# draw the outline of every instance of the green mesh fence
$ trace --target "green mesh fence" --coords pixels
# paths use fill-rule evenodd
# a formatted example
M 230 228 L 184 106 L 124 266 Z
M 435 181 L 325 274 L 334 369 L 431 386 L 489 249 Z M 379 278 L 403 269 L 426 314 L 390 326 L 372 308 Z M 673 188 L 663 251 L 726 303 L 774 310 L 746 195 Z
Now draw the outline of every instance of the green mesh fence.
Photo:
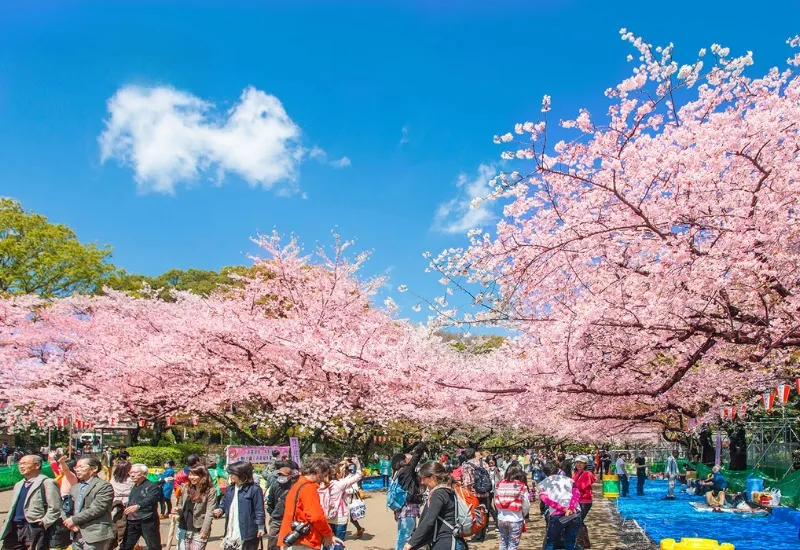
M 0 467 L 0 489 L 3 489 L 13 487 L 15 483 L 23 478 L 16 466 L 10 467 Z M 53 472 L 49 464 L 45 463 L 42 469 L 43 474 L 51 478 L 55 477 Z
M 797 508 L 800 503 L 800 471 L 795 471 L 785 476 L 782 480 L 767 485 L 767 486 L 780 489 L 781 493 L 781 505 Z
M 654 461 L 649 463 L 649 469 L 651 473 L 663 473 L 665 467 L 666 461 Z M 680 458 L 676 460 L 679 468 L 679 472 L 684 472 L 686 466 L 688 462 L 686 459 Z

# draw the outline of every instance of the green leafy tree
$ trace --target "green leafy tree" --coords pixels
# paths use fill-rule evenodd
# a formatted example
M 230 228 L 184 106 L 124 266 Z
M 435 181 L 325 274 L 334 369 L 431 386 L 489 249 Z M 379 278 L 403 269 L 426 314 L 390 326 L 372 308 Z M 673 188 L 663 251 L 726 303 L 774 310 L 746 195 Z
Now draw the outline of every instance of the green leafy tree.
M 229 276 L 233 274 L 244 275 L 248 272 L 248 268 L 241 266 L 230 266 L 221 268 L 219 272 L 210 270 L 190 269 L 185 270 L 173 269 L 154 277 L 135 274 L 129 274 L 122 270 L 110 277 L 106 284 L 110 288 L 130 293 L 134 295 L 144 295 L 144 290 L 148 288 L 158 291 L 158 298 L 167 301 L 173 300 L 170 294 L 173 290 L 189 292 L 203 296 L 207 296 L 220 287 L 235 285 L 236 281 Z
M 113 268 L 107 261 L 112 253 L 108 246 L 99 247 L 95 243 L 82 244 L 71 229 L 64 225 L 50 223 L 45 216 L 31 212 L 26 212 L 17 201 L 0 197 L 0 293 L 21 294 L 38 294 L 46 297 L 63 296 L 78 293 L 91 293 L 96 291 Z

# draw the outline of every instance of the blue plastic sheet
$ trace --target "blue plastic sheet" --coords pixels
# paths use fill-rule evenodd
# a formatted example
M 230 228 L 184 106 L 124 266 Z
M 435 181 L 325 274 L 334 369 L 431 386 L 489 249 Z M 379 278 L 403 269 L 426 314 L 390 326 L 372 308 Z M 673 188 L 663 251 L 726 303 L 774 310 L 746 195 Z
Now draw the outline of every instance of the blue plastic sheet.
M 680 539 L 684 537 L 695 537 L 713 539 L 734 544 L 737 550 L 797 550 L 800 546 L 798 531 L 800 527 L 800 512 L 789 509 L 778 509 L 773 515 L 760 516 L 696 511 L 689 503 L 693 501 L 703 502 L 705 498 L 688 495 L 684 492 L 685 486 L 676 486 L 676 501 L 660 500 L 667 494 L 667 481 L 646 480 L 645 496 L 633 496 L 619 499 L 618 507 L 623 517 L 635 519 L 657 543 L 666 538 Z M 636 477 L 631 479 L 631 494 L 635 495 Z

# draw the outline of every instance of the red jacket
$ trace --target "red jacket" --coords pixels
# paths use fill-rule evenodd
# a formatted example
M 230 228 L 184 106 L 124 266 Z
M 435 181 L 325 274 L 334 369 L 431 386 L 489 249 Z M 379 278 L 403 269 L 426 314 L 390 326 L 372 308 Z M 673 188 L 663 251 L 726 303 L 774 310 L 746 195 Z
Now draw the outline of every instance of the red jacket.
M 572 476 L 574 484 L 580 491 L 579 503 L 584 504 L 592 503 L 592 487 L 597 478 L 593 474 L 587 470 L 583 470 L 581 471 L 575 471 Z

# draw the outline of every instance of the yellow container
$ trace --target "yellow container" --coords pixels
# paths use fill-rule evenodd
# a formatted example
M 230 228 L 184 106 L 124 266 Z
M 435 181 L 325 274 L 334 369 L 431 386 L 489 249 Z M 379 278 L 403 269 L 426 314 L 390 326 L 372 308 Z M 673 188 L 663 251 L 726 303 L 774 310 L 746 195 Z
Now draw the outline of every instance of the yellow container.
M 734 544 L 726 543 L 719 544 L 717 540 L 696 538 L 682 538 L 680 542 L 676 542 L 675 539 L 663 539 L 660 544 L 660 550 L 735 550 Z
M 686 474 L 686 479 L 689 480 L 693 480 L 697 479 L 697 475 L 696 471 L 687 471 Z

